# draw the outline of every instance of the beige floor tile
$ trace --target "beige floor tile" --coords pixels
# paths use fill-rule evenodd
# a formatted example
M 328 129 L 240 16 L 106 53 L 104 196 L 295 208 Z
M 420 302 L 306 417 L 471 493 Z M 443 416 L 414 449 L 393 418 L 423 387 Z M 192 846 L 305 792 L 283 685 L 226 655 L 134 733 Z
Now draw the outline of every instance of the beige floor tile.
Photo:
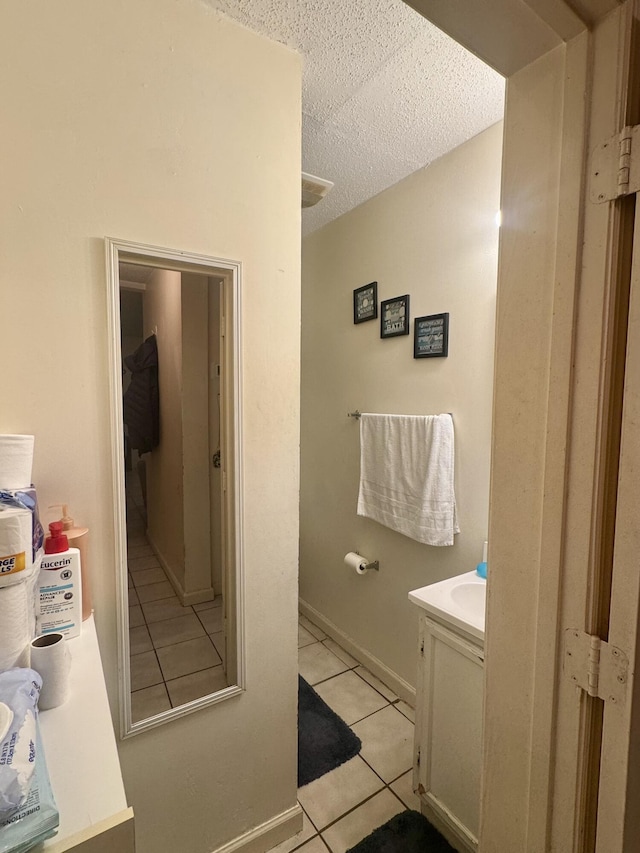
M 316 836 L 296 850 L 296 853 L 328 853 L 328 849 L 320 837 Z
M 132 583 L 128 590 L 128 595 L 129 605 L 132 606 L 140 604 L 140 601 L 138 597 L 137 593 Z
M 270 849 L 268 853 L 289 853 L 294 850 L 298 851 L 301 845 L 317 834 L 313 825 L 303 810 L 303 829 L 298 833 L 275 847 Z M 326 853 L 326 848 L 321 852 Z
M 347 762 L 316 780 L 298 789 L 298 800 L 315 826 L 320 830 L 338 818 L 383 787 L 383 783 L 358 755 Z
M 386 698 L 388 701 L 393 702 L 398 699 L 397 695 L 367 669 L 359 665 L 354 671 L 369 684 Z
M 224 634 L 225 633 L 221 631 L 209 635 L 211 640 L 214 644 L 216 650 L 221 659 L 223 664 L 227 663 L 226 662 L 226 644 Z
M 156 555 L 152 554 L 150 555 L 130 558 L 128 555 L 128 565 L 129 571 L 133 574 L 139 571 L 152 568 L 160 567 L 160 564 Z
M 147 539 L 144 524 L 140 522 L 135 522 L 127 521 L 127 549 L 133 547 L 137 547 L 146 543 L 147 543 Z
M 207 601 L 192 605 L 194 611 L 199 612 L 213 608 L 215 604 L 213 600 Z
M 212 600 L 193 605 L 194 611 L 198 612 L 216 607 L 220 607 L 222 604 L 222 596 L 218 595 Z
M 323 832 L 322 836 L 333 853 L 344 853 L 367 836 L 375 829 L 387 822 L 395 815 L 405 810 L 404 806 L 389 790 L 385 789 Z
M 147 624 L 149 624 L 194 613 L 190 606 L 184 607 L 175 595 L 171 597 L 149 602 L 142 603 L 142 609 Z
M 175 596 L 175 592 L 170 582 L 166 579 L 159 582 L 149 584 L 138 587 L 136 591 L 139 599 L 140 603 L 144 603 Z
M 150 584 L 158 583 L 167 579 L 162 568 L 152 568 L 136 572 L 132 574 L 134 584 L 136 588 Z
M 314 688 L 321 697 L 346 723 L 350 725 L 385 707 L 388 703 L 381 695 L 351 671 L 347 671 L 319 684 Z
M 199 611 L 197 615 L 204 628 L 208 634 L 216 633 L 222 630 L 223 626 L 223 618 L 222 609 L 219 607 L 215 607 Z
M 146 626 L 138 626 L 130 629 L 129 633 L 130 643 L 130 656 L 153 650 L 153 645 L 148 630 Z
M 315 637 L 319 640 L 323 640 L 327 637 L 326 633 L 320 628 L 313 624 L 308 618 L 301 614 L 299 614 L 299 623 Z
M 131 693 L 131 706 L 133 723 L 139 721 L 171 709 L 171 706 L 165 685 L 163 683 Z
M 176 707 L 225 688 L 228 684 L 222 666 L 218 666 L 172 680 L 166 683 L 173 707 Z
M 406 717 L 412 722 L 415 723 L 415 713 L 414 709 L 402 700 L 398 701 L 399 702 L 394 703 L 394 707 L 402 713 Z
M 409 809 L 413 809 L 417 811 L 421 811 L 420 799 L 413 791 L 413 771 L 411 770 L 390 785 L 391 790 L 396 794 Z
M 197 638 L 200 636 L 205 636 L 205 632 L 203 628 L 195 614 L 191 613 L 186 615 L 171 619 L 166 620 L 149 625 L 148 628 L 155 649 Z
M 384 708 L 352 726 L 353 730 L 362 741 L 361 755 L 367 762 L 386 782 L 391 782 L 413 767 L 413 747 L 414 725 L 390 704 Z
M 133 589 L 134 587 L 133 580 L 130 574 L 128 573 L 127 572 L 128 588 L 129 589 Z
M 162 682 L 163 678 L 154 650 L 130 657 L 131 691 L 137 691 Z
M 330 638 L 326 638 L 323 642 L 323 645 L 331 651 L 345 663 L 346 663 L 349 668 L 354 668 L 358 666 L 359 662 L 345 651 L 340 645 Z
M 143 615 L 142 608 L 138 605 L 129 606 L 129 628 L 133 628 L 145 625 L 145 620 Z
M 220 665 L 222 661 L 208 636 L 156 649 L 164 679 L 168 681 L 201 670 L 208 669 Z
M 345 671 L 348 669 L 347 665 L 337 657 L 321 643 L 316 643 L 299 649 L 298 656 L 299 672 L 308 683 L 312 685 Z
M 318 640 L 305 628 L 301 625 L 298 626 L 298 649 L 308 645 L 318 642 Z
M 127 553 L 128 559 L 134 559 L 140 557 L 152 556 L 154 553 L 150 545 L 146 544 L 142 544 L 127 548 Z

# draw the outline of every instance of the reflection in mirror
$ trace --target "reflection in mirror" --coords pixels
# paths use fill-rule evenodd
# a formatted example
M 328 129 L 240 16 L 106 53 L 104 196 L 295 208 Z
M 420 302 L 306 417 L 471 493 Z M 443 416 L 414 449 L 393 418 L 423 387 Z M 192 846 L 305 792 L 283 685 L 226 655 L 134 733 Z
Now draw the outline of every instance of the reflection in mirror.
M 240 493 L 238 476 L 239 390 L 237 308 L 238 264 L 135 244 L 106 240 L 111 303 L 113 444 L 116 522 L 121 560 L 119 579 L 121 702 L 121 727 L 123 737 L 240 692 L 243 683 L 238 512 Z

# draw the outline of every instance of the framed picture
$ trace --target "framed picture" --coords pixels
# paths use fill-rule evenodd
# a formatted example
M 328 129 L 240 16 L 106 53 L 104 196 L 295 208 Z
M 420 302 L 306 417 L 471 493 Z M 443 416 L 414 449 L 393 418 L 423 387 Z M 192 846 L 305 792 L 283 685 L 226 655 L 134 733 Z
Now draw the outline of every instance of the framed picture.
M 449 313 L 442 313 L 415 318 L 414 339 L 414 358 L 446 357 L 448 353 L 448 343 Z
M 409 294 L 389 299 L 381 302 L 381 318 L 380 337 L 385 338 L 409 334 Z
M 361 323 L 378 318 L 377 289 L 377 282 L 372 282 L 353 291 L 353 302 L 354 324 Z

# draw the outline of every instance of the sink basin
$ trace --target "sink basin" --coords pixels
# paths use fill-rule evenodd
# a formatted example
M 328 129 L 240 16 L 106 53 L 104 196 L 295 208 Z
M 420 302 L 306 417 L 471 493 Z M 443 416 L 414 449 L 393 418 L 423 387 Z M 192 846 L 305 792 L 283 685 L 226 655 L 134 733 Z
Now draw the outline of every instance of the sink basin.
M 427 612 L 439 622 L 458 628 L 476 638 L 484 640 L 486 597 L 486 580 L 479 577 L 475 571 L 471 571 L 409 592 L 409 599 Z
M 466 612 L 473 614 L 480 612 L 484 614 L 486 602 L 486 584 L 483 580 L 483 584 L 472 583 L 466 582 L 453 586 L 451 590 L 451 597 L 454 602 Z

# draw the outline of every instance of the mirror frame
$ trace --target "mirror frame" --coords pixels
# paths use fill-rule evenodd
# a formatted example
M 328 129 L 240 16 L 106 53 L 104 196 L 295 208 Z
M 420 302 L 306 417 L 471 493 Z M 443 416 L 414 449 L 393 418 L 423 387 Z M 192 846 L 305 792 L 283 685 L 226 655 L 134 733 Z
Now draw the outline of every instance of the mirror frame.
M 233 261 L 105 237 L 108 306 L 109 388 L 112 474 L 116 557 L 116 592 L 118 603 L 118 663 L 120 734 L 123 739 L 242 693 L 246 688 L 244 596 L 242 456 L 241 285 L 241 263 Z M 223 479 L 226 484 L 223 499 L 223 513 L 226 532 L 225 559 L 227 585 L 235 615 L 235 659 L 236 679 L 233 685 L 138 722 L 132 722 L 131 707 L 129 644 L 127 539 L 124 458 L 119 269 L 120 262 L 134 263 L 157 268 L 217 275 L 223 278 L 223 318 L 225 358 L 222 367 L 221 383 L 228 402 L 219 426 L 223 451 Z

